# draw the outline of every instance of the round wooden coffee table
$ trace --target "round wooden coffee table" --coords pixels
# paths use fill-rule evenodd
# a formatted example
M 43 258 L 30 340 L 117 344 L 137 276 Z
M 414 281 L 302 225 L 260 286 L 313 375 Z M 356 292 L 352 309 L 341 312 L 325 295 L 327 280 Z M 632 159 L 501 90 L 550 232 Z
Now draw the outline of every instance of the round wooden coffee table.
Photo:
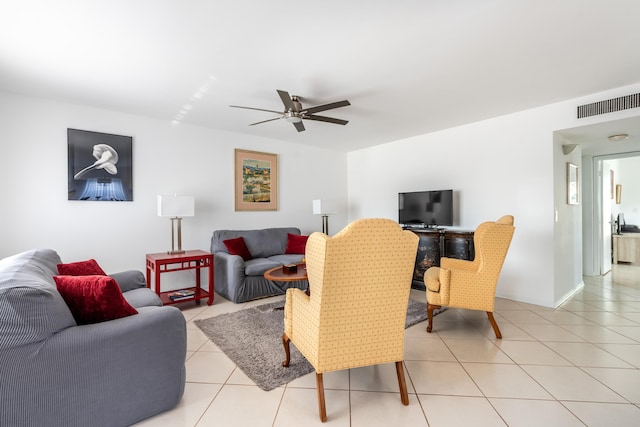
M 285 273 L 283 268 L 284 266 L 276 267 L 266 271 L 264 274 L 264 277 L 269 280 L 281 282 L 286 282 L 308 280 L 307 272 L 305 263 L 297 263 L 297 271 L 294 273 Z M 305 292 L 307 295 L 311 295 L 308 287 Z M 275 309 L 277 310 L 283 310 L 284 307 L 280 308 Z
M 294 273 L 288 273 L 284 272 L 283 266 L 279 266 L 268 270 L 264 273 L 264 277 L 269 280 L 281 282 L 299 281 L 304 280 L 308 280 L 307 272 L 306 268 L 306 264 L 302 263 L 297 263 L 297 271 Z

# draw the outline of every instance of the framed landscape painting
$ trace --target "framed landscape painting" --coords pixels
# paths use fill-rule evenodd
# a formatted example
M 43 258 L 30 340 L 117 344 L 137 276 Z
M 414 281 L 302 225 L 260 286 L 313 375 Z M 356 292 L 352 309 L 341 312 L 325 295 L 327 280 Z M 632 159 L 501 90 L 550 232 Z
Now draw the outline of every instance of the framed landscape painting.
M 132 137 L 74 129 L 67 129 L 68 149 L 68 200 L 93 201 L 133 201 L 132 168 Z
M 260 211 L 277 210 L 277 190 L 278 178 L 277 155 L 268 153 L 235 149 L 235 211 Z

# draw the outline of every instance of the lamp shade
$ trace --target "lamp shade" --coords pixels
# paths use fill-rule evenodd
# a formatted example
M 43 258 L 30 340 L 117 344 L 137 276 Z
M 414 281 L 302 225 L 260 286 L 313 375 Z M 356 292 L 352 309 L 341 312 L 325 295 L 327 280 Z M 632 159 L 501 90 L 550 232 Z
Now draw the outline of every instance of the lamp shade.
M 317 199 L 313 201 L 313 215 L 326 215 L 335 213 L 335 206 L 333 202 L 329 200 L 325 199 Z
M 195 200 L 193 196 L 163 195 L 159 195 L 157 198 L 157 215 L 163 217 L 189 217 L 194 216 L 195 206 Z

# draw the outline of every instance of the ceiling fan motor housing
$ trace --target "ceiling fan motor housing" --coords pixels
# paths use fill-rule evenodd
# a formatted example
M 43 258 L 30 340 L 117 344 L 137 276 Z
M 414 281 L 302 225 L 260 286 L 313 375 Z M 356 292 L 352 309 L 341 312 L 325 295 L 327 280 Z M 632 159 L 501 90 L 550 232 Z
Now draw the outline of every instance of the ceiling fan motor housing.
M 302 106 L 299 100 L 298 96 L 292 96 L 291 98 L 294 106 L 294 110 L 297 112 L 299 112 L 302 110 Z

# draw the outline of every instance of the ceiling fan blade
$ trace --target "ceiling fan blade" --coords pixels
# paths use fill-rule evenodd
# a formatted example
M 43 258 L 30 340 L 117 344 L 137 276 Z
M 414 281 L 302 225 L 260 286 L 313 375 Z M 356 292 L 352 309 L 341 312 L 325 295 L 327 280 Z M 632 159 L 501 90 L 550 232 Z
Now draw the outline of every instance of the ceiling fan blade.
M 347 100 L 342 100 L 344 101 L 340 101 L 309 108 L 305 109 L 301 111 L 302 113 L 311 114 L 332 109 L 343 107 L 351 105 L 349 101 Z
M 279 117 L 275 118 L 269 119 L 262 121 L 261 121 L 254 123 L 253 123 L 248 126 L 251 126 L 268 122 L 278 120 L 284 118 L 282 117 Z
M 330 117 L 313 115 L 304 115 L 303 119 L 319 121 L 331 123 L 336 124 L 345 125 L 349 122 L 346 120 L 344 120 Z
M 298 132 L 306 131 L 305 130 L 305 128 L 302 122 L 296 122 L 298 123 L 293 123 Z
M 256 108 L 250 107 L 238 106 L 234 105 L 230 105 L 230 107 L 237 108 L 253 110 L 261 111 L 270 112 L 278 114 L 282 114 L 284 112 L 280 111 L 277 111 L 265 109 Z
M 277 92 L 279 95 L 285 107 L 285 111 L 291 110 L 292 111 L 296 111 L 295 105 L 294 104 L 289 93 L 285 91 L 277 90 Z

